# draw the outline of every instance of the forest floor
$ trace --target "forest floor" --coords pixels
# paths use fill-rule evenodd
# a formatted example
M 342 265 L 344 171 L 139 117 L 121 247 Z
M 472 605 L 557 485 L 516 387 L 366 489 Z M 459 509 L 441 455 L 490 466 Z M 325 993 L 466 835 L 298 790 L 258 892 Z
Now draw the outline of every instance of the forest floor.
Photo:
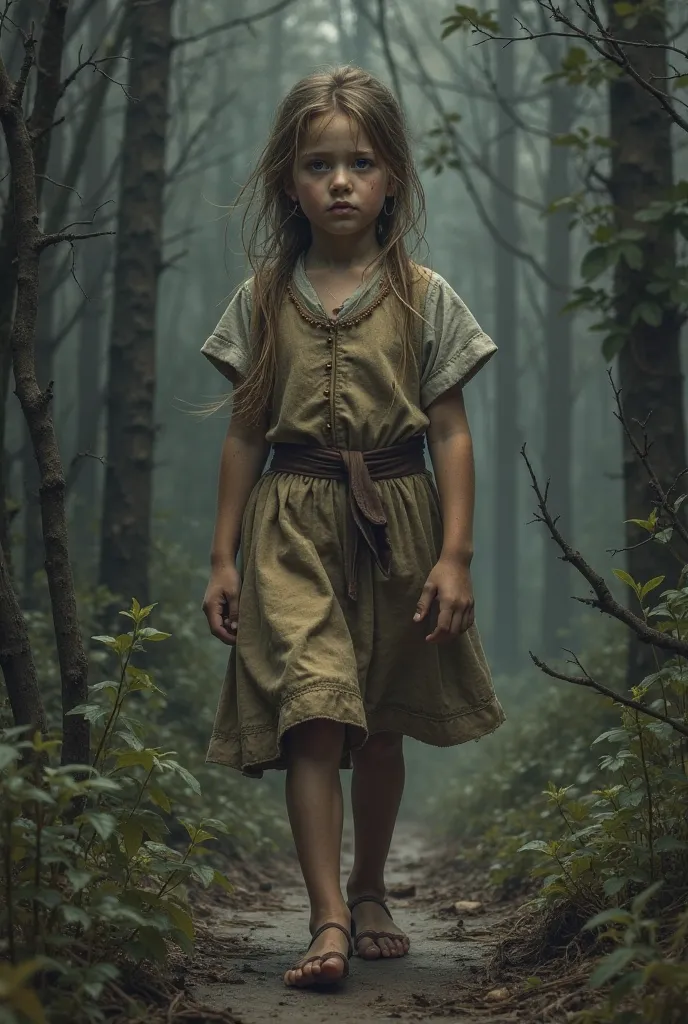
M 433 840 L 418 828 L 404 823 L 397 828 L 389 865 L 388 886 L 395 920 L 412 938 L 411 954 L 404 959 L 369 962 L 354 956 L 347 982 L 328 991 L 292 990 L 283 985 L 282 975 L 303 953 L 307 942 L 308 905 L 295 861 L 268 866 L 268 874 L 250 868 L 232 895 L 218 899 L 204 892 L 196 900 L 197 949 L 193 959 L 179 964 L 185 995 L 210 1011 L 207 1018 L 243 1024 L 321 1024 L 372 1024 L 392 1020 L 420 1021 L 439 1020 L 461 1024 L 567 1020 L 566 1012 L 557 1013 L 563 980 L 566 1005 L 581 987 L 565 983 L 563 978 L 540 977 L 541 998 L 530 1000 L 524 976 L 512 984 L 495 974 L 491 965 L 497 944 L 508 932 L 517 909 L 517 901 L 492 901 L 486 875 L 475 867 L 467 871 L 455 854 L 438 851 Z M 343 882 L 350 863 L 351 851 L 348 843 L 344 855 Z M 477 906 L 456 909 L 458 901 L 470 901 Z

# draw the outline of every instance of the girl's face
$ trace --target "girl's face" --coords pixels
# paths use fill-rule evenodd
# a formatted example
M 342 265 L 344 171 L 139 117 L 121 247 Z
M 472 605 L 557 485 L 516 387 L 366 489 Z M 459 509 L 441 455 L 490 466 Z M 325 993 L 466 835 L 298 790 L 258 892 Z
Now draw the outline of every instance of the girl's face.
M 313 227 L 332 235 L 341 236 L 360 234 L 375 224 L 387 196 L 392 194 L 387 170 L 377 157 L 365 131 L 343 114 L 320 116 L 312 121 L 300 147 L 293 171 L 293 179 L 286 191 L 292 200 L 298 200 L 303 212 Z

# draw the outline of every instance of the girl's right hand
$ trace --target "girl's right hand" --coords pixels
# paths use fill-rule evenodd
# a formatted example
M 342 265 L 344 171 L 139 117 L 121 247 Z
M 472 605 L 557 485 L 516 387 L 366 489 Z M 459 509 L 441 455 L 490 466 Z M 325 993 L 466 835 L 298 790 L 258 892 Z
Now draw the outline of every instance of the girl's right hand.
M 211 633 L 227 645 L 235 645 L 237 638 L 239 602 L 241 587 L 241 578 L 235 566 L 227 566 L 213 572 L 207 587 L 202 607 L 207 618 Z

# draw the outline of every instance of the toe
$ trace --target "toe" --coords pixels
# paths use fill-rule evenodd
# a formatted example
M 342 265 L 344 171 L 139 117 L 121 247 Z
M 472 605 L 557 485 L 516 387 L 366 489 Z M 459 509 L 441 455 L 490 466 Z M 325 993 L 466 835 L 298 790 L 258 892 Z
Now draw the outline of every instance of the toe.
M 381 948 L 371 938 L 365 937 L 360 942 L 358 946 L 358 952 L 361 957 L 366 959 L 375 960 L 381 957 Z
M 395 943 L 395 947 L 396 955 L 399 957 L 403 956 L 405 952 L 403 943 L 401 939 L 396 939 L 394 945 Z
M 382 956 L 388 958 L 392 955 L 391 945 L 389 939 L 383 937 L 379 939 L 379 944 L 382 952 Z

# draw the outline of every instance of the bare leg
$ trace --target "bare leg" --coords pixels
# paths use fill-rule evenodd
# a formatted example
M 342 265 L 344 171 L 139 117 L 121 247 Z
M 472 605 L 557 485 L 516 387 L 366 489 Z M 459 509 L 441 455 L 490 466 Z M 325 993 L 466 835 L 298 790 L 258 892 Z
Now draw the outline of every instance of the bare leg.
M 361 750 L 353 752 L 352 802 L 355 846 L 354 864 L 347 885 L 348 899 L 369 893 L 383 899 L 385 894 L 384 871 L 404 787 L 405 771 L 403 755 L 402 735 L 394 733 L 380 733 L 371 735 Z M 369 930 L 400 932 L 381 907 L 374 903 L 365 902 L 355 908 L 353 914 L 358 932 Z M 376 942 L 367 936 L 357 943 L 358 953 L 366 959 L 373 959 L 403 956 L 410 949 L 407 936 L 402 940 L 380 939 Z
M 312 932 L 325 921 L 335 921 L 349 929 L 350 915 L 340 889 L 340 861 L 343 819 L 343 803 L 339 771 L 345 726 L 322 718 L 301 724 L 288 732 L 286 739 L 288 762 L 286 789 L 287 808 L 295 844 L 311 906 L 310 927 Z M 287 985 L 302 987 L 343 976 L 344 963 L 338 958 L 307 964 L 301 969 L 287 971 L 283 979 Z M 346 937 L 337 929 L 327 929 L 316 941 L 308 952 L 309 956 L 336 950 L 347 953 Z

